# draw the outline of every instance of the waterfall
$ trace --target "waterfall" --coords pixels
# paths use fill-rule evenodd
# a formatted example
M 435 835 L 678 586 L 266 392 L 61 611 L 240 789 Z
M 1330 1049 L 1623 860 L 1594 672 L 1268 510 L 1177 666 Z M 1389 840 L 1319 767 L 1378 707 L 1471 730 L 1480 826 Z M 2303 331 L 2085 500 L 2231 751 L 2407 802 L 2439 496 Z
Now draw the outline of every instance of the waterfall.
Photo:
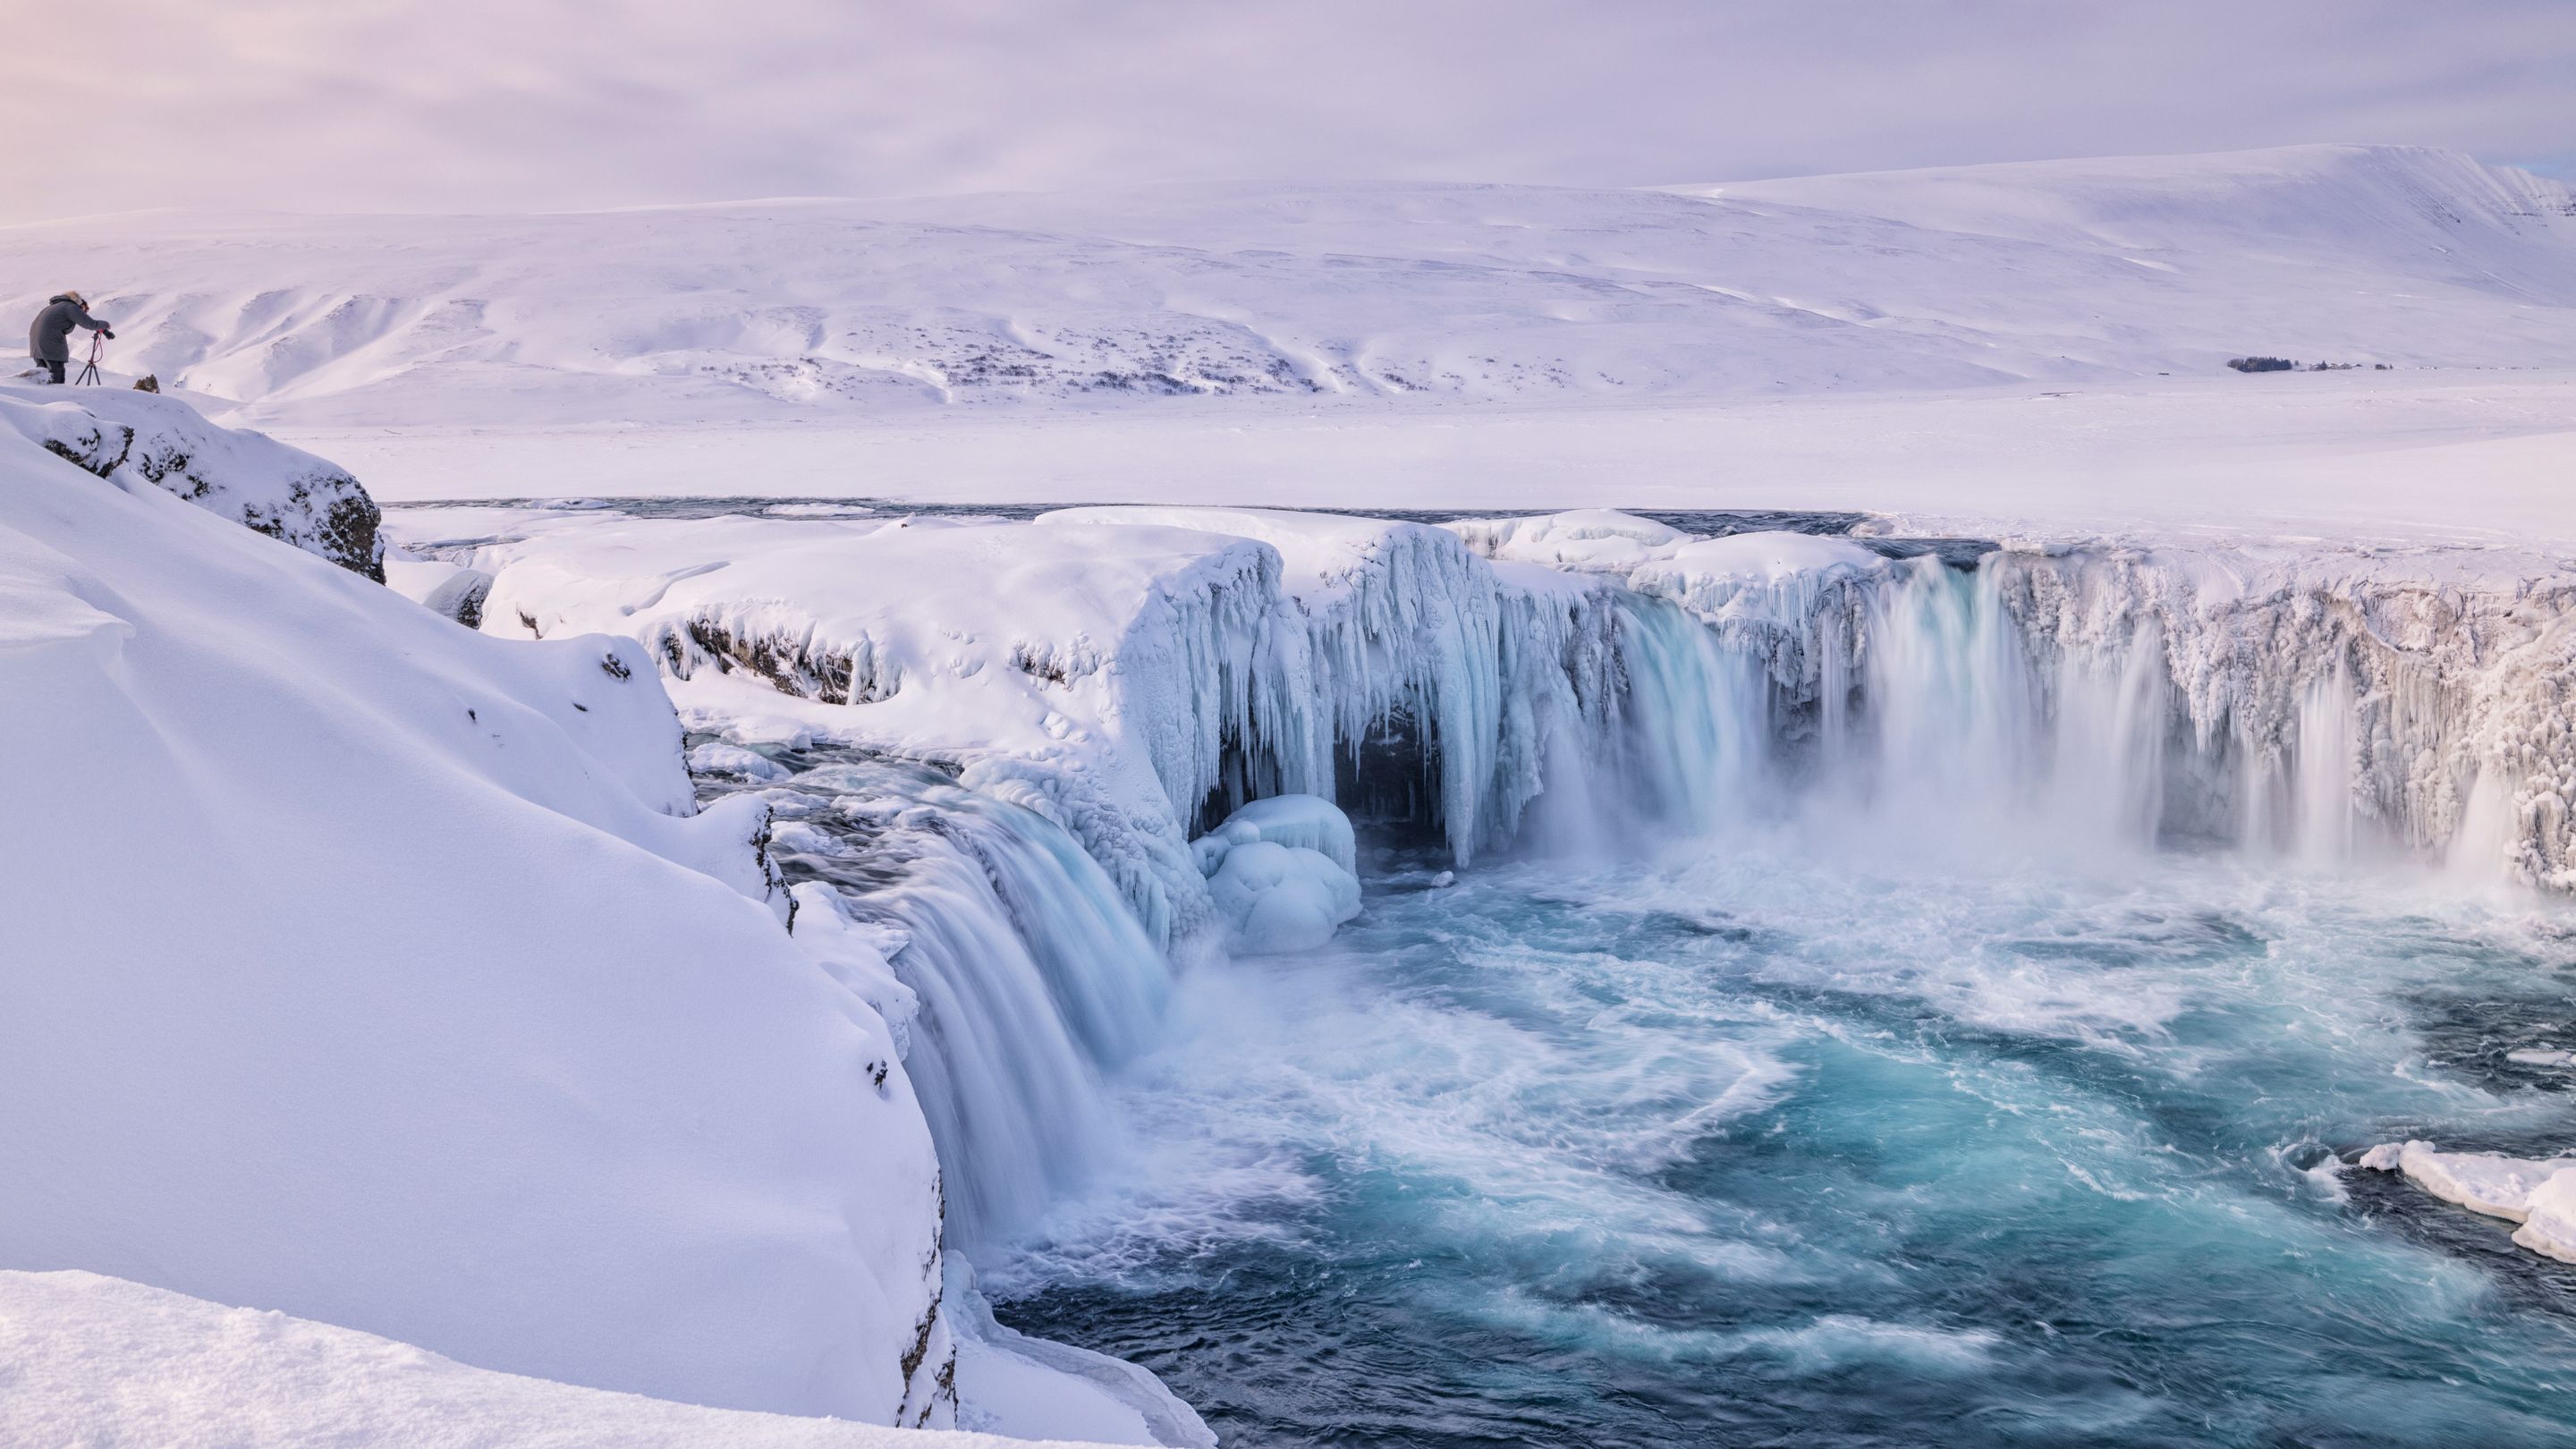
M 2340 867 L 2381 839 L 2406 787 L 2389 773 L 2397 734 L 2445 729 L 2448 696 L 2374 657 L 2330 608 L 2274 609 L 2235 635 L 2200 613 L 2150 606 L 2157 583 L 2135 562 L 1992 555 L 1964 569 L 1931 557 L 1749 580 L 1682 579 L 1650 591 L 1613 578 L 1457 559 L 1427 543 L 1403 570 L 1444 581 L 1444 606 L 1417 619 L 1362 588 L 1324 619 L 1233 650 L 1149 655 L 1140 689 L 1180 691 L 1179 658 L 1234 663 L 1198 677 L 1221 697 L 1193 706 L 1227 746 L 1222 783 L 1171 804 L 1179 817 L 1233 794 L 1268 794 L 1295 778 L 1466 854 L 1467 845 L 1592 854 L 1662 835 L 1705 837 L 1722 850 L 1783 827 L 1833 844 L 1967 857 L 2035 852 L 2109 860 L 2185 838 L 2281 855 L 2312 868 Z M 1171 978 L 1161 938 L 1173 929 L 1102 849 L 1141 832 L 1065 789 L 1035 790 L 998 756 L 966 762 L 962 778 L 846 749 L 766 750 L 765 778 L 709 777 L 712 793 L 759 789 L 776 813 L 775 852 L 786 874 L 838 887 L 850 916 L 886 926 L 892 966 L 920 1000 L 906 1059 L 948 1173 L 953 1238 L 968 1246 L 1022 1235 L 1089 1172 L 1112 1134 L 1105 1077 L 1151 1044 Z M 2513 860 L 2527 835 L 2510 770 L 2485 767 L 2457 781 L 2456 821 L 2425 832 L 2463 875 Z M 2220 666 L 2288 639 L 2290 673 L 2212 687 Z M 1309 754 L 1339 758 L 1333 786 Z M 1253 638 L 1239 619 L 1208 636 Z
M 827 748 L 772 751 L 785 779 L 701 778 L 715 794 L 756 788 L 776 815 L 772 849 L 787 876 L 834 885 L 851 917 L 890 928 L 890 963 L 921 1004 L 904 1057 L 947 1174 L 950 1240 L 969 1249 L 1025 1231 L 1096 1163 L 1111 1131 L 1103 1078 L 1144 1046 L 1163 1011 L 1169 969 L 1109 877 L 1064 830 L 1032 811 L 962 787 L 936 770 Z
M 1619 671 L 1626 687 L 1610 758 L 1617 776 L 1615 791 L 1593 790 L 1645 816 L 1683 829 L 1704 832 L 1737 822 L 1760 811 L 1769 783 L 1772 728 L 1768 715 L 1768 695 L 1758 659 L 1722 646 L 1717 636 L 1674 604 L 1630 593 L 1619 600 Z

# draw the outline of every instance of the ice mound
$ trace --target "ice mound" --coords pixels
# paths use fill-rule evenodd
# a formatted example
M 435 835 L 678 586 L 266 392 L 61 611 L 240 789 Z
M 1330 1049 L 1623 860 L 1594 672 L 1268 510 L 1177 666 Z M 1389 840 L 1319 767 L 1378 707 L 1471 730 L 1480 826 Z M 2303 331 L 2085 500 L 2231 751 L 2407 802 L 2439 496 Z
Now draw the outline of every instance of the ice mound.
M 0 385 L 0 422 L 25 439 L 103 479 L 126 486 L 148 484 L 369 578 L 384 582 L 380 509 L 356 479 L 334 464 L 258 433 L 215 426 L 178 398 L 106 388 L 87 388 L 65 398 L 63 389 Z
M 1358 914 L 1361 900 L 1352 827 L 1341 811 L 1319 797 L 1296 795 L 1251 803 L 1192 845 L 1219 914 L 1228 924 L 1228 949 L 1236 955 L 1282 954 L 1313 950 L 1329 942 L 1338 927 Z
M 2561 1261 L 2576 1262 L 2576 1156 L 2535 1160 L 2480 1153 L 2445 1153 L 2425 1141 L 2375 1146 L 2359 1158 L 2359 1167 L 2399 1172 L 2428 1193 L 2476 1212 L 2522 1224 L 2512 1237 L 2517 1246 Z
M 1192 844 L 1204 872 L 1213 875 L 1226 850 L 1235 844 L 1263 841 L 1324 854 L 1345 872 L 1357 873 L 1355 832 L 1346 814 L 1328 800 L 1309 794 L 1288 794 L 1248 803 L 1228 817 L 1218 828 Z

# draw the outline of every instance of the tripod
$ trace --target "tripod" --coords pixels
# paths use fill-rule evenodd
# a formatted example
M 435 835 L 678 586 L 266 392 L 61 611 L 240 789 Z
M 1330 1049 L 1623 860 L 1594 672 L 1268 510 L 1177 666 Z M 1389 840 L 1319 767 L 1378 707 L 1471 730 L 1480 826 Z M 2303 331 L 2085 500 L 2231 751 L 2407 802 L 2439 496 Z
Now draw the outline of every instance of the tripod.
M 74 380 L 75 385 L 92 385 L 100 383 L 100 365 L 104 339 L 102 335 L 93 332 L 89 355 L 85 364 Z

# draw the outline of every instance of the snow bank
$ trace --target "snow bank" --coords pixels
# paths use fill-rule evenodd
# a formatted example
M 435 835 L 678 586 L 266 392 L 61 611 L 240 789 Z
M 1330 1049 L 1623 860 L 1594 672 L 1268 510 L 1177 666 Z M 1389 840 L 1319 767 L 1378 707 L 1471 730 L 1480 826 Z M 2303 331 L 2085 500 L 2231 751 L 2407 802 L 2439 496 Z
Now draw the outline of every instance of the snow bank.
M 0 758 L 17 761 L 0 858 L 9 965 L 0 989 L 0 1267 L 87 1269 L 389 1336 L 486 1368 L 723 1406 L 938 1424 L 950 1413 L 940 1292 L 940 1180 L 923 1120 L 880 1015 L 790 939 L 759 801 L 696 813 L 673 714 L 639 645 L 597 634 L 518 644 L 472 634 L 308 553 L 278 547 L 117 467 L 100 477 L 0 434 Z
M 215 513 L 381 582 L 384 578 L 379 509 L 356 479 L 325 460 L 257 433 L 216 427 L 179 399 L 113 388 L 71 389 L 0 383 L 0 426 L 99 477 L 121 482 L 138 478 Z
M 960 1259 L 951 1262 L 948 1289 L 957 1327 L 959 1347 L 960 1427 L 1006 1434 L 1021 1439 L 1080 1434 L 1084 1440 L 1113 1444 L 1170 1446 L 1174 1449 L 1217 1449 L 1218 1440 L 1197 1413 L 1138 1365 L 1069 1345 L 1029 1337 L 997 1322 L 977 1287 L 972 1268 Z
M 2517 1245 L 2552 1258 L 2576 1263 L 2576 1157 L 2530 1160 L 2482 1153 L 2444 1153 L 2424 1141 L 2376 1146 L 2362 1155 L 2357 1164 L 2368 1169 L 2399 1172 L 2434 1196 L 2476 1212 L 2522 1224 L 2512 1237 Z
M 1583 509 L 1547 515 L 1454 521 L 1441 526 L 1459 534 L 1473 550 L 1486 557 L 1600 572 L 1625 571 L 1652 560 L 1665 559 L 1695 536 L 1655 521 L 1608 509 Z
M 878 1427 L 837 1420 L 711 1408 L 480 1369 L 386 1338 L 271 1311 L 236 1308 L 87 1272 L 0 1272 L 0 1361 L 10 1366 L 9 1392 L 0 1395 L 0 1440 L 19 1445 L 81 1445 L 109 1449 L 170 1445 L 258 1445 L 262 1449 L 342 1449 L 354 1445 L 401 1445 L 408 1449 L 1007 1449 L 1042 1449 L 1023 1439 Z

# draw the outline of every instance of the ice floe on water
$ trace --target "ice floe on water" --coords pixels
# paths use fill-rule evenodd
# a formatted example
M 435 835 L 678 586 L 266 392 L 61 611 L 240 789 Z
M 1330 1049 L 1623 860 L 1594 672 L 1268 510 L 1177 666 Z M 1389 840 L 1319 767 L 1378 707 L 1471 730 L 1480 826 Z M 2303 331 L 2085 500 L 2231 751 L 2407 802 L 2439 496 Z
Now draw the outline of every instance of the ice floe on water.
M 2512 1237 L 2516 1244 L 2548 1257 L 2576 1263 L 2576 1156 L 2533 1160 L 2488 1153 L 2442 1152 L 2429 1142 L 2412 1141 L 2374 1146 L 2357 1160 L 2358 1167 L 2399 1173 L 2434 1196 L 2477 1213 L 2521 1224 Z

